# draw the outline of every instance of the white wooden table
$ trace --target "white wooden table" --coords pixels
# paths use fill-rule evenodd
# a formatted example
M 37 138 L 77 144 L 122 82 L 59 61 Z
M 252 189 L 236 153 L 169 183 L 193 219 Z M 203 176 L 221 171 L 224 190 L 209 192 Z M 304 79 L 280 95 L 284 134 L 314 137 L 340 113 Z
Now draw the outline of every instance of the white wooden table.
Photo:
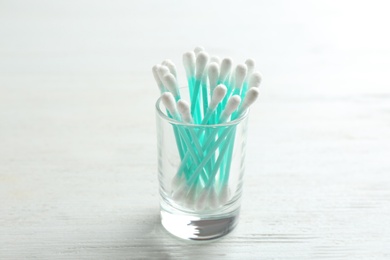
M 275 2 L 241 1 L 235 4 L 222 1 L 161 1 L 147 2 L 115 1 L 6 1 L 0 2 L 0 259 L 317 259 L 390 259 L 390 41 L 387 33 L 389 21 L 384 2 L 324 1 L 313 3 L 302 1 L 279 1 Z M 187 243 L 172 237 L 163 230 L 159 223 L 154 106 L 158 93 L 151 74 L 151 66 L 168 57 L 180 66 L 182 53 L 197 44 L 205 46 L 210 52 L 242 62 L 247 57 L 254 58 L 265 77 L 260 101 L 251 112 L 246 174 L 240 224 L 230 235 L 211 243 Z

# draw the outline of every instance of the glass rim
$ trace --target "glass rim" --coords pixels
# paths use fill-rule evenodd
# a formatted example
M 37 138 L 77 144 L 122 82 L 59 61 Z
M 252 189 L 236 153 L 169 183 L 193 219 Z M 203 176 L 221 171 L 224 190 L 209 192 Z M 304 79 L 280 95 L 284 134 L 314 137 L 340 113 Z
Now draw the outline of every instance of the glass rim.
M 217 124 L 198 124 L 181 122 L 167 116 L 160 108 L 160 104 L 162 103 L 161 98 L 160 96 L 156 101 L 155 106 L 156 110 L 159 117 L 171 123 L 171 124 L 187 126 L 194 127 L 204 127 L 211 128 L 227 126 L 237 125 L 247 118 L 249 113 L 249 109 L 248 109 L 239 117 L 231 121 L 226 122 Z

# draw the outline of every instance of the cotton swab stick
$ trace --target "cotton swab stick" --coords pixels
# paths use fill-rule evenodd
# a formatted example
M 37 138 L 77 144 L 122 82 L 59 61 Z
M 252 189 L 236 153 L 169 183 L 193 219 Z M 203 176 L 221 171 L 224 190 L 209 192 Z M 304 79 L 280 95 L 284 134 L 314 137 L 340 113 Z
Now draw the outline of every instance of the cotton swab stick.
M 253 73 L 255 66 L 255 61 L 252 59 L 247 59 L 245 62 L 246 67 L 247 65 L 247 76 L 251 76 L 252 72 Z
M 231 58 L 225 58 L 221 61 L 219 78 L 218 82 L 221 83 L 222 83 L 228 88 L 228 92 L 230 96 L 230 94 L 231 92 L 229 84 L 228 85 L 231 71 L 232 70 L 233 62 Z M 218 106 L 217 111 L 217 116 L 219 116 L 222 111 L 222 105 L 223 107 L 226 103 L 229 97 L 228 95 L 226 95 L 222 103 Z
M 232 65 L 233 63 L 231 58 L 224 58 L 221 63 L 220 67 L 219 82 L 220 83 L 224 83 L 225 85 L 226 80 L 227 80 L 232 68 Z
M 247 76 L 246 82 L 242 91 L 241 95 L 244 96 L 246 95 L 247 90 L 253 87 L 259 87 L 261 83 L 262 79 L 262 75 L 258 72 L 253 72 L 248 78 Z
M 190 95 L 191 100 L 192 99 L 193 91 L 194 80 L 195 74 L 195 66 L 196 56 L 194 52 L 187 52 L 185 53 L 184 53 L 182 58 L 183 60 L 183 65 L 185 69 L 187 77 L 188 86 Z
M 172 93 L 168 92 L 166 92 L 161 95 L 161 99 L 164 105 L 174 119 L 178 121 L 181 121 L 181 118 L 179 112 L 178 112 L 175 99 Z
M 222 123 L 227 121 L 227 120 L 231 115 L 237 108 L 239 105 L 241 101 L 241 100 L 240 96 L 236 95 L 232 95 L 234 96 L 230 97 L 227 103 L 225 108 L 220 117 L 220 118 L 219 122 Z
M 201 123 L 202 125 L 207 124 L 207 123 L 218 105 L 223 99 L 225 97 L 227 90 L 227 89 L 223 84 L 219 84 L 214 90 L 206 114 Z
M 198 53 L 197 58 L 196 56 L 195 71 L 195 77 L 197 80 L 201 80 L 203 74 L 207 64 L 209 60 L 209 57 L 207 53 L 202 51 L 203 52 Z
M 248 88 L 257 87 L 259 87 L 262 81 L 262 76 L 260 72 L 254 72 L 250 77 L 248 83 Z
M 193 91 L 193 93 L 191 101 L 191 113 L 194 118 L 195 122 L 198 122 L 200 119 L 200 107 L 196 105 L 198 104 L 200 86 L 203 74 L 206 66 L 208 62 L 209 58 L 208 54 L 202 51 L 203 52 L 199 52 L 196 58 L 196 62 L 195 67 L 196 67 L 195 76 L 195 83 Z
M 209 64 L 207 72 L 208 74 L 210 90 L 210 93 L 213 93 L 214 90 L 218 84 L 219 70 L 219 65 L 215 62 L 213 62 Z
M 255 68 L 255 62 L 254 60 L 249 58 L 245 62 L 246 67 L 247 65 L 247 72 L 243 85 L 241 93 L 244 97 L 248 88 L 248 81 L 252 74 Z
M 158 73 L 159 67 L 162 65 L 156 65 L 152 67 L 152 70 L 154 78 L 157 83 L 158 86 L 161 94 L 166 91 L 162 82 Z
M 177 111 L 174 97 L 173 97 L 172 93 L 168 92 L 164 92 L 161 96 L 161 99 L 163 103 L 167 110 L 167 113 L 170 118 L 174 118 L 176 120 L 180 120 L 180 116 L 178 112 Z M 179 134 L 179 128 L 177 128 L 174 124 L 173 127 L 175 138 L 176 143 L 179 153 L 181 159 L 183 160 L 185 155 L 184 154 L 184 149 L 185 147 Z
M 226 185 L 229 178 L 232 157 L 234 145 L 234 138 L 228 143 L 228 147 L 227 150 L 229 150 L 227 159 L 226 160 L 226 167 L 223 172 L 222 181 L 223 189 L 222 187 L 221 199 L 221 203 L 226 203 L 225 199 L 226 200 L 228 200 L 229 192 L 228 190 L 224 190 Z M 259 89 L 257 88 L 250 88 L 247 93 L 243 101 L 239 107 L 238 110 L 235 115 L 232 115 L 232 118 L 235 119 L 245 113 L 248 108 L 256 101 L 259 95 Z M 234 128 L 232 135 L 233 137 L 235 134 L 236 129 Z
M 242 103 L 238 109 L 237 114 L 237 115 L 233 116 L 236 118 L 242 115 L 257 99 L 260 93 L 259 88 L 253 87 L 248 90 L 246 95 Z
M 169 73 L 169 71 L 168 67 L 164 66 L 165 65 L 160 65 L 157 69 L 157 73 L 161 81 L 162 81 L 164 75 L 168 73 Z
M 163 61 L 162 64 L 163 65 L 167 67 L 168 67 L 169 70 L 172 75 L 174 75 L 175 78 L 177 78 L 177 72 L 175 64 L 171 61 L 171 60 L 167 59 Z
M 203 74 L 201 84 L 201 89 L 202 105 L 202 118 L 205 115 L 208 107 L 208 103 L 209 97 L 208 98 L 209 93 L 208 80 L 208 76 L 207 72 L 208 68 L 208 66 L 207 64 Z
M 173 95 L 176 101 L 180 99 L 180 95 L 179 88 L 177 81 L 174 75 L 169 72 L 162 77 L 162 81 L 164 85 Z
M 238 64 L 236 68 L 235 73 L 234 90 L 233 94 L 236 95 L 240 95 L 242 86 L 245 79 L 247 73 L 247 69 L 246 65 L 242 64 Z
M 191 78 L 195 76 L 195 65 L 196 57 L 194 52 L 187 52 L 183 54 L 183 65 L 185 69 L 187 76 L 187 78 Z
M 190 113 L 190 108 L 188 102 L 182 99 L 177 102 L 177 106 L 179 113 L 180 113 L 183 120 L 186 123 L 192 124 L 193 123 L 193 119 Z

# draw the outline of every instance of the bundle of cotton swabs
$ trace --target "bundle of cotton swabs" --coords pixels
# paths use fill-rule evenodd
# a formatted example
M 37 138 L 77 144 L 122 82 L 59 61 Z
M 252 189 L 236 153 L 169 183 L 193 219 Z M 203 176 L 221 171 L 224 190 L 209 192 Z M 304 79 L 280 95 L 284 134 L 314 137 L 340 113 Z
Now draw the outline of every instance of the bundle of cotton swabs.
M 183 54 L 183 63 L 186 73 L 190 99 L 190 103 L 181 98 L 175 63 L 169 60 L 165 60 L 160 64 L 153 66 L 153 74 L 161 93 L 161 99 L 167 110 L 167 116 L 182 123 L 172 126 L 180 159 L 180 165 L 172 180 L 172 200 L 179 204 L 193 210 L 213 210 L 226 204 L 234 195 L 234 188 L 229 189 L 229 178 L 236 131 L 235 124 L 219 128 L 218 125 L 234 120 L 245 114 L 248 109 L 256 100 L 259 94 L 259 88 L 262 78 L 261 74 L 255 71 L 255 62 L 251 59 L 247 59 L 244 64 L 239 64 L 233 69 L 232 59 L 228 58 L 210 57 L 201 47 L 197 47 L 194 51 L 190 51 Z M 205 125 L 214 125 L 215 127 L 202 127 Z

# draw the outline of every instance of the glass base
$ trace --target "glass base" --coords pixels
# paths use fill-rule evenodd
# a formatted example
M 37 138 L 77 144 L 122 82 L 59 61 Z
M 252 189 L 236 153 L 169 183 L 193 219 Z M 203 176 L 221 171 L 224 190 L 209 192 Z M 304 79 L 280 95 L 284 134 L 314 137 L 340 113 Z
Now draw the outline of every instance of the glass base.
M 199 240 L 201 241 L 215 239 L 224 236 L 234 229 L 238 222 L 239 213 L 239 209 L 232 212 L 221 214 L 203 215 L 182 213 L 172 213 L 166 210 L 162 206 L 161 211 L 161 223 L 167 231 L 177 237 L 188 240 Z

